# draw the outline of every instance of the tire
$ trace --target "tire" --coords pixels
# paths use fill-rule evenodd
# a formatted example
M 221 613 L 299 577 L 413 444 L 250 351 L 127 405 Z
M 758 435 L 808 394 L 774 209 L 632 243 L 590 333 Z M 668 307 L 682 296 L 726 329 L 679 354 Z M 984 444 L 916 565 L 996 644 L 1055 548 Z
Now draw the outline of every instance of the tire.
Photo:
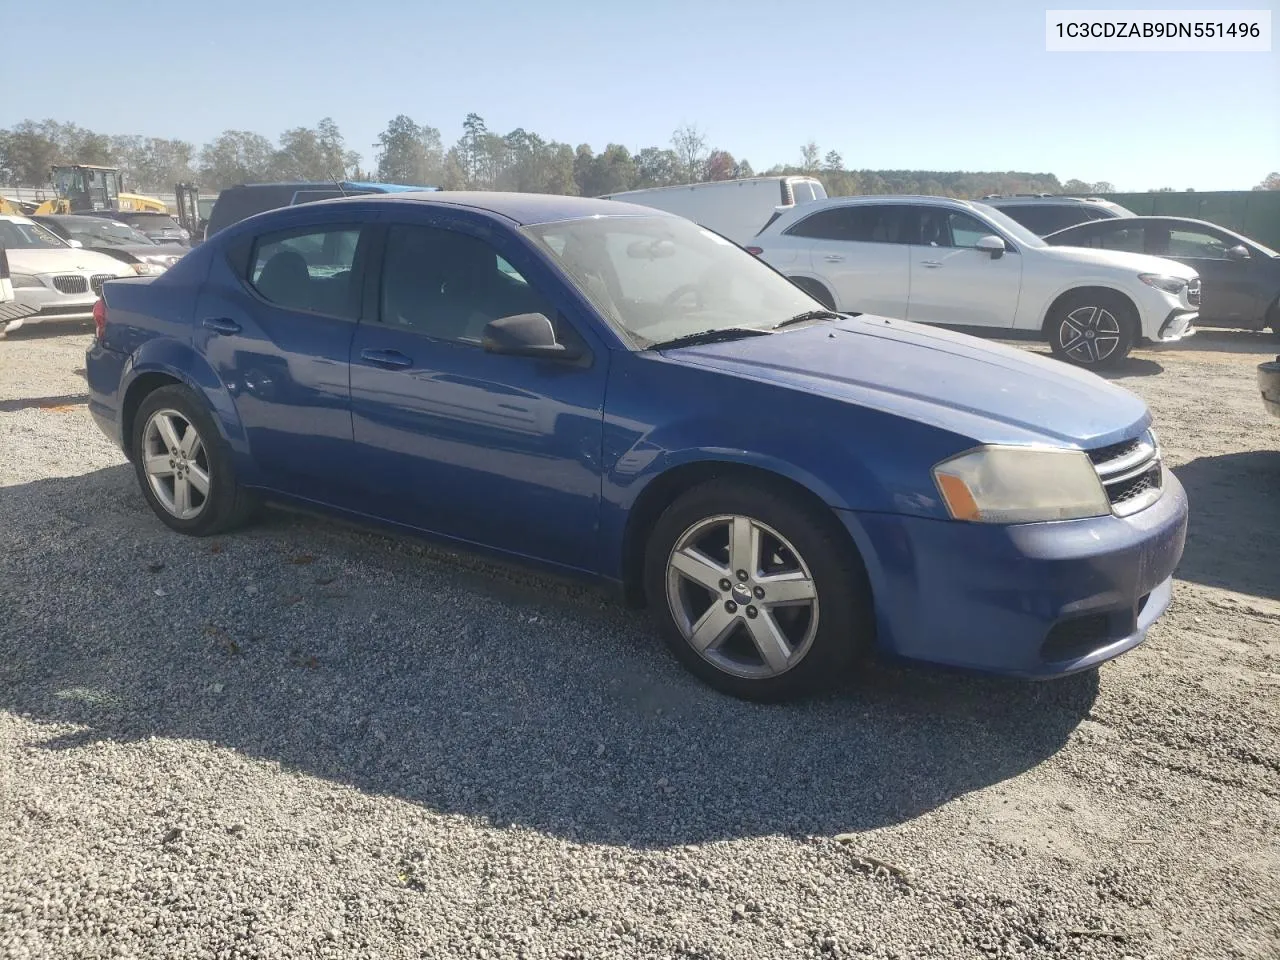
M 829 310 L 836 311 L 836 305 L 832 294 L 822 282 L 805 277 L 789 277 L 792 283 L 817 300 Z
M 863 566 L 852 546 L 820 509 L 798 501 L 794 493 L 767 485 L 724 479 L 709 481 L 684 493 L 661 514 L 646 545 L 644 585 L 650 609 L 659 617 L 666 642 L 683 665 L 711 687 L 737 698 L 766 702 L 791 699 L 833 685 L 871 648 L 874 634 L 872 600 Z M 733 528 L 752 535 L 737 542 L 758 545 L 750 570 L 732 570 L 730 532 Z M 772 661 L 766 659 L 755 637 L 781 636 L 788 642 L 772 646 Z M 700 624 L 708 643 L 700 653 L 692 639 Z M 793 596 L 774 607 L 769 598 L 785 588 Z M 780 572 L 794 578 L 788 585 L 767 578 Z M 696 545 L 698 555 L 712 559 L 716 567 L 696 559 L 688 550 Z M 748 554 L 738 554 L 738 562 L 748 562 Z
M 1105 290 L 1082 290 L 1069 293 L 1053 305 L 1046 320 L 1045 333 L 1055 357 L 1068 363 L 1091 369 L 1102 369 L 1116 366 L 1128 356 L 1138 338 L 1140 328 L 1135 309 L 1124 296 Z
M 255 507 L 254 499 L 237 482 L 230 452 L 207 408 L 196 394 L 185 386 L 171 385 L 156 389 L 143 399 L 135 415 L 130 448 L 138 481 L 146 500 L 161 521 L 178 532 L 195 536 L 205 536 L 233 529 L 247 522 Z M 183 486 L 187 492 L 184 500 L 179 492 Z

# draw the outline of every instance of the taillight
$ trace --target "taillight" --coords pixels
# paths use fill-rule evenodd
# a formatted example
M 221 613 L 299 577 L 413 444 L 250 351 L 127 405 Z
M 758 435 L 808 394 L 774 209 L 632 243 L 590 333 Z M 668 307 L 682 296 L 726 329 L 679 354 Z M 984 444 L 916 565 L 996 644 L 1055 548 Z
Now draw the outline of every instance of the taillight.
M 92 315 L 95 327 L 95 339 L 99 342 L 103 341 L 105 335 L 106 313 L 105 301 L 100 297 L 96 302 L 93 309 Z
M 763 253 L 763 249 L 757 246 L 746 246 L 744 249 L 749 253 L 755 256 L 759 256 Z

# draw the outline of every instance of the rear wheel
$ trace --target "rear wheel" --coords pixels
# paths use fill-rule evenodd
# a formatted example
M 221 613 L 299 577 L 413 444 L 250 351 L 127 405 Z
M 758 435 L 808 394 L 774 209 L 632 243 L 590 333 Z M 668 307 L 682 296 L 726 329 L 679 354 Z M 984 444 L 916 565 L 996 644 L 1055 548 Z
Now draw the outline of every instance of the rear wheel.
M 681 495 L 659 518 L 647 545 L 645 583 L 650 606 L 660 617 L 667 642 L 679 660 L 698 677 L 720 691 L 746 699 L 776 702 L 834 684 L 858 655 L 870 648 L 872 638 L 871 597 L 860 561 L 830 522 L 791 494 L 760 485 L 716 479 Z
M 171 528 L 184 533 L 200 536 L 221 532 L 243 524 L 252 512 L 254 500 L 237 482 L 230 453 L 210 415 L 194 392 L 183 386 L 171 385 L 155 390 L 143 399 L 133 420 L 132 457 L 142 493 L 158 517 Z
M 790 277 L 791 282 L 817 300 L 826 308 L 833 311 L 837 309 L 833 295 L 824 284 L 811 278 L 803 277 Z
M 1103 290 L 1083 290 L 1063 296 L 1052 308 L 1046 322 L 1046 332 L 1054 355 L 1063 360 L 1086 368 L 1103 368 L 1116 365 L 1127 357 L 1138 338 L 1139 326 L 1135 310 L 1130 302 L 1122 296 Z

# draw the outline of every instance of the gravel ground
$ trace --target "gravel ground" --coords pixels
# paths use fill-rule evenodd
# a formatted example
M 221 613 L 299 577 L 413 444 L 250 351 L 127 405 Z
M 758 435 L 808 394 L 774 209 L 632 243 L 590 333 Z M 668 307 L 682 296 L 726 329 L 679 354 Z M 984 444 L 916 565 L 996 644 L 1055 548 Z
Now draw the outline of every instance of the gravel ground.
M 84 327 L 24 330 L 0 345 L 0 956 L 11 958 L 490 957 L 936 957 L 1280 957 L 1280 424 L 1266 420 L 1254 385 L 1253 366 L 1278 348 L 1263 336 L 1204 332 L 1183 349 L 1139 352 L 1117 379 L 1151 403 L 1170 458 L 1191 494 L 1193 522 L 1173 606 L 1142 647 L 1093 674 L 1039 686 L 880 666 L 824 700 L 768 708 L 727 700 L 695 683 L 663 652 L 644 622 L 595 592 L 316 519 L 273 513 L 257 528 L 210 542 L 177 537 L 151 516 L 121 455 L 95 429 L 83 406 Z

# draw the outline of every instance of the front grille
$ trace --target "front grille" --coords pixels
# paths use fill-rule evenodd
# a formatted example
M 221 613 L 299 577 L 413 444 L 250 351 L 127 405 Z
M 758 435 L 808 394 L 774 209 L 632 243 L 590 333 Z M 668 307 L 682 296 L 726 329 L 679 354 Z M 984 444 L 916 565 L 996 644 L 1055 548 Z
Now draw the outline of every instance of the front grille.
M 97 294 L 101 294 L 102 287 L 105 282 L 116 278 L 114 274 L 96 274 L 91 277 L 90 282 L 93 291 Z
M 89 282 L 83 275 L 60 275 L 53 278 L 54 287 L 61 293 L 70 295 L 87 293 L 89 289 Z
M 1149 429 L 1139 437 L 1090 450 L 1088 454 L 1106 491 L 1114 513 L 1121 516 L 1133 514 L 1153 504 L 1162 495 L 1163 471 L 1160 449 L 1154 434 Z
M 1189 281 L 1187 293 L 1188 301 L 1192 306 L 1199 306 L 1201 303 L 1201 280 L 1197 278 Z

